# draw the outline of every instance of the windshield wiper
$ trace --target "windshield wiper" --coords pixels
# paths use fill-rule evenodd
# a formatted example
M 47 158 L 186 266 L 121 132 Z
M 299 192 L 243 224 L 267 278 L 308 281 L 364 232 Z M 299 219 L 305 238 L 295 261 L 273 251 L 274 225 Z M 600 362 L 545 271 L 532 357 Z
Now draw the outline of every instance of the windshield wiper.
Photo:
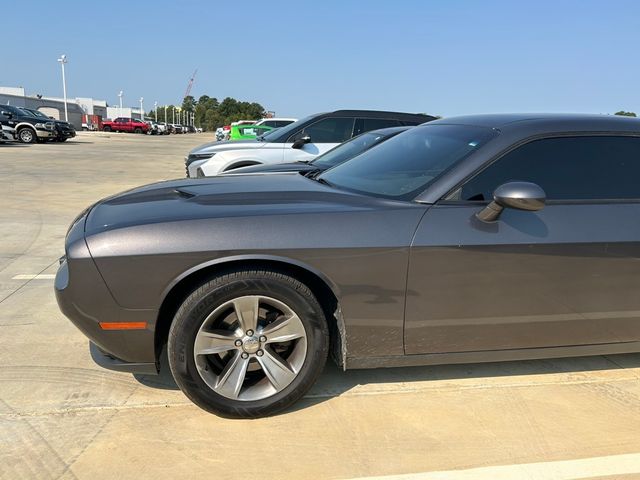
M 314 179 L 324 171 L 325 170 L 317 168 L 315 169 L 304 172 L 302 172 L 300 173 L 308 178 L 313 179 Z
M 315 181 L 319 183 L 323 184 L 329 187 L 334 188 L 334 185 L 326 180 L 322 178 L 318 178 L 314 176 L 315 177 L 308 177 Z

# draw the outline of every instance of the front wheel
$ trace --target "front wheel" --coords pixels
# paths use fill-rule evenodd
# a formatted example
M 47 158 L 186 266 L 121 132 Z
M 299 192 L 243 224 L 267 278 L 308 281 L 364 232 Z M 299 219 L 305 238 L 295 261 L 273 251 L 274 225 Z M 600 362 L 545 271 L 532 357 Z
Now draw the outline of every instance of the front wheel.
M 28 144 L 37 142 L 37 136 L 34 130 L 28 127 L 23 127 L 18 132 L 18 138 L 20 142 Z
M 103 131 L 106 132 L 111 132 L 112 130 L 112 128 L 108 126 L 104 126 L 106 127 L 103 127 Z
M 142 129 L 140 128 L 135 128 L 134 131 L 135 134 L 140 134 L 142 133 Z
M 257 270 L 243 270 L 220 276 L 202 285 L 185 300 L 176 314 L 169 333 L 168 346 L 169 363 L 176 382 L 185 395 L 203 409 L 226 417 L 237 418 L 252 418 L 270 415 L 285 409 L 303 396 L 314 383 L 325 365 L 329 343 L 329 333 L 324 313 L 311 291 L 302 283 L 291 277 L 277 272 Z

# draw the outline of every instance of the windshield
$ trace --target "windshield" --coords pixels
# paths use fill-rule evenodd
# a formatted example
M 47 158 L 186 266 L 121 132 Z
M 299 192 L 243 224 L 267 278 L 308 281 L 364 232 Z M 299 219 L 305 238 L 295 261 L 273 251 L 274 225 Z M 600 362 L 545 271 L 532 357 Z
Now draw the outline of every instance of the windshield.
M 310 163 L 317 167 L 324 169 L 328 169 L 344 162 L 356 156 L 399 132 L 389 135 L 385 135 L 381 133 L 368 132 L 360 135 L 339 145 L 319 156 Z
M 488 128 L 461 125 L 431 124 L 413 128 L 394 137 L 346 162 L 327 171 L 317 178 L 336 187 L 364 194 L 400 200 L 410 200 L 420 193 L 439 176 L 455 164 L 475 151 L 495 136 L 495 132 Z
M 311 115 L 302 119 L 285 126 L 272 131 L 257 138 L 262 141 L 270 141 L 283 142 L 295 131 L 305 122 L 307 122 L 317 116 L 317 114 L 314 115 Z

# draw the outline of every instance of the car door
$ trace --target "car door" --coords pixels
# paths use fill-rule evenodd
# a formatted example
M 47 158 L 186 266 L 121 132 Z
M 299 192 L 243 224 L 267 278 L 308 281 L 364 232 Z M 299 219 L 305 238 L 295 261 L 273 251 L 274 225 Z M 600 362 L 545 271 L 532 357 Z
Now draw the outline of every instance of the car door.
M 354 123 L 355 119 L 352 117 L 325 117 L 305 127 L 301 130 L 290 136 L 284 146 L 284 162 L 308 161 L 325 152 L 337 145 L 352 137 L 354 128 Z M 293 148 L 295 141 L 306 136 L 310 137 L 310 141 L 299 148 Z
M 640 138 L 635 136 L 593 135 L 538 139 L 516 148 L 474 176 L 442 201 L 428 210 L 417 229 L 410 255 L 405 322 L 405 350 L 406 354 L 461 352 L 620 343 L 640 340 L 640 181 Z M 546 191 L 547 205 L 539 212 L 505 209 L 497 222 L 490 224 L 479 221 L 475 216 L 491 198 L 494 188 L 511 180 L 535 182 Z

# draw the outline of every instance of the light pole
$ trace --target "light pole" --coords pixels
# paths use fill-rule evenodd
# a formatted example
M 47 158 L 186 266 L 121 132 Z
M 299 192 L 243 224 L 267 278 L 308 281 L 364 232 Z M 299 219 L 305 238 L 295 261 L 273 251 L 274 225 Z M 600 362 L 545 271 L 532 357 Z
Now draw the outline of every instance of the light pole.
M 175 124 L 175 114 L 176 108 L 177 107 L 173 106 L 172 111 L 172 116 L 173 118 L 172 123 Z
M 140 111 L 141 121 L 144 121 L 143 106 L 143 97 L 140 97 Z
M 67 56 L 63 54 L 60 58 L 57 59 L 58 62 L 60 62 L 62 70 L 63 91 L 64 103 L 65 121 L 69 122 L 68 121 L 67 99 L 66 90 L 65 66 L 65 64 L 69 62 L 68 61 L 66 57 Z
M 122 114 L 122 110 L 123 106 L 122 105 L 123 92 L 122 90 L 118 93 L 119 101 L 119 115 L 121 118 Z
M 154 103 L 154 108 L 155 122 L 157 123 L 158 119 L 157 121 L 157 107 L 158 103 L 156 100 Z

